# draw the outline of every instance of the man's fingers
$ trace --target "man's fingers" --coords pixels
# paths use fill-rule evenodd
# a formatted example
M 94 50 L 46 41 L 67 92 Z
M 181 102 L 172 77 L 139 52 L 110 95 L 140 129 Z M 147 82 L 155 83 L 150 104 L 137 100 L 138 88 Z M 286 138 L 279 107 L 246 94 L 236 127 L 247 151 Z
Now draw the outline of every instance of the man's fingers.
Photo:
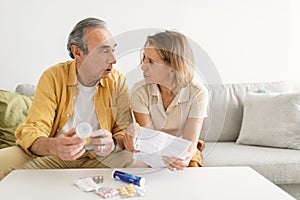
M 85 140 L 79 138 L 69 137 L 65 135 L 60 135 L 60 136 L 56 138 L 55 146 L 56 151 L 56 155 L 60 157 L 61 159 L 66 160 L 73 160 L 78 158 L 78 155 L 82 155 L 82 151 L 84 154 L 85 148 L 84 150 L 84 146 L 86 142 Z
M 112 149 L 112 145 L 114 144 L 110 143 L 106 145 L 94 145 L 94 151 L 97 155 L 102 156 L 106 156 L 110 154 L 113 148 Z
M 97 138 L 92 138 L 93 142 L 93 145 L 106 145 L 112 143 L 113 143 L 113 141 L 111 137 L 99 138 L 95 137 Z
M 80 138 L 66 137 L 60 137 L 60 143 L 63 145 L 70 145 L 85 144 L 86 142 L 86 140 Z
M 76 133 L 76 129 L 74 128 L 72 128 L 69 132 L 65 133 L 64 136 L 69 137 L 73 137 Z
M 73 155 L 72 159 L 73 157 L 73 160 L 75 160 L 82 156 L 85 152 L 86 151 L 85 148 L 82 148 L 77 154 Z
M 100 156 L 105 156 L 109 155 L 112 151 L 114 146 L 114 143 L 111 132 L 110 132 L 105 129 L 97 129 L 99 130 L 95 130 L 92 134 L 91 137 L 94 150 L 95 153 Z
M 56 142 L 59 146 L 59 144 L 66 145 L 70 145 L 82 143 L 85 143 L 86 141 L 78 137 L 73 137 L 76 133 L 76 131 L 74 127 L 73 129 L 72 129 L 68 132 L 57 137 L 56 140 Z
M 80 144 L 68 145 L 64 145 L 61 147 L 61 151 L 69 154 L 73 156 L 73 155 L 77 154 L 80 150 L 84 148 L 84 144 L 82 143 L 78 143 Z
M 94 138 L 107 137 L 111 136 L 111 133 L 108 131 L 104 129 L 97 129 L 99 130 L 95 130 L 92 134 L 91 137 Z
M 74 145 L 61 145 L 58 149 L 58 155 L 61 159 L 66 160 L 74 160 L 80 157 L 85 151 L 84 144 L 78 144 Z
M 80 148 L 82 149 L 79 149 L 79 151 L 72 151 L 71 153 L 69 152 L 60 152 L 62 153 L 58 156 L 62 159 L 65 160 L 75 160 L 77 159 L 84 154 L 86 150 L 84 148 Z

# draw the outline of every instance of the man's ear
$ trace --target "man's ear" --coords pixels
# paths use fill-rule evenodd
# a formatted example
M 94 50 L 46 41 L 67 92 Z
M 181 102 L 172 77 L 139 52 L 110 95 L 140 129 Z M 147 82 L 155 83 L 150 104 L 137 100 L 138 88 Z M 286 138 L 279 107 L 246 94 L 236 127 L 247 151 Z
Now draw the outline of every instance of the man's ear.
M 75 45 L 71 45 L 71 50 L 74 57 L 74 59 L 78 60 L 82 60 L 83 58 L 84 53 L 83 52 L 79 47 Z

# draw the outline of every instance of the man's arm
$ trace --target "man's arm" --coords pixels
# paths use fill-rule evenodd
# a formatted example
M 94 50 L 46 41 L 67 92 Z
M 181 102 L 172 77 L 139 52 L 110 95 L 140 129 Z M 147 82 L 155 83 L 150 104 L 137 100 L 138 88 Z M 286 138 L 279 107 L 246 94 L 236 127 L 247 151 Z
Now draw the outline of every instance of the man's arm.
M 45 156 L 56 155 L 62 159 L 63 160 L 75 160 L 81 156 L 85 153 L 85 147 L 84 149 L 85 142 L 86 141 L 79 138 L 73 138 L 72 136 L 76 133 L 75 129 L 72 129 L 71 131 L 58 137 L 54 138 L 44 137 L 44 136 L 37 138 L 31 147 L 30 146 L 30 151 L 34 154 L 40 156 Z
M 58 123 L 54 124 L 54 120 L 60 118 L 57 116 L 57 112 L 61 99 L 62 91 L 57 89 L 62 87 L 64 84 L 64 78 L 62 74 L 61 68 L 53 67 L 44 72 L 39 81 L 32 105 L 25 121 L 17 128 L 16 132 L 17 144 L 21 146 L 29 155 L 36 156 L 56 155 L 64 159 L 73 159 L 83 152 L 82 148 L 83 144 L 79 138 L 71 138 L 75 131 L 73 130 L 69 133 L 57 137 L 56 134 L 58 134 L 57 129 Z
M 39 80 L 32 104 L 27 117 L 25 121 L 17 128 L 16 132 L 17 144 L 21 146 L 28 154 L 32 154 L 30 149 L 34 142 L 38 140 L 38 138 L 43 137 L 50 137 L 51 130 L 55 116 L 57 107 L 56 94 L 55 89 L 54 79 L 50 72 L 44 72 Z M 36 155 L 42 155 L 46 152 L 38 152 L 39 148 L 34 150 Z

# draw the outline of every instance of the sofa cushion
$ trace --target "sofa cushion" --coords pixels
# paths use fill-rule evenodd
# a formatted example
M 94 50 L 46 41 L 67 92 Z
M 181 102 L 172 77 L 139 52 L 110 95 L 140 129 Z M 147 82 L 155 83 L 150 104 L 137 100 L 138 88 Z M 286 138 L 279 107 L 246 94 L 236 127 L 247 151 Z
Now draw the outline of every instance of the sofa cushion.
M 2 148 L 14 145 L 16 139 L 14 134 L 15 130 L 20 123 L 25 120 L 26 117 L 33 100 L 33 99 L 32 95 L 31 97 L 12 92 L 1 90 L 0 91 L 0 148 Z
M 16 92 L 20 94 L 22 94 L 28 96 L 33 96 L 35 92 L 36 88 L 36 86 L 31 84 L 20 84 L 16 86 L 15 92 Z
M 244 100 L 247 92 L 257 92 L 263 90 L 273 92 L 287 92 L 292 91 L 292 85 L 285 81 L 277 81 L 279 82 L 251 83 L 222 84 L 218 85 L 207 85 L 210 97 L 210 100 L 208 108 L 208 117 L 204 119 L 203 127 L 201 131 L 200 138 L 207 142 L 220 141 L 235 141 L 238 137 L 240 130 L 242 121 Z
M 245 145 L 241 145 L 234 142 L 220 142 L 216 143 L 212 142 L 207 142 L 206 147 L 203 152 L 203 162 L 204 166 L 209 167 L 214 166 L 250 166 L 268 179 L 276 184 L 300 184 L 300 151 L 296 150 L 276 148 L 265 147 Z
M 265 94 L 257 93 L 248 93 L 246 96 L 244 106 L 243 119 L 240 133 L 237 142 L 241 144 L 257 145 L 264 146 L 296 149 L 300 149 L 300 93 L 269 93 Z

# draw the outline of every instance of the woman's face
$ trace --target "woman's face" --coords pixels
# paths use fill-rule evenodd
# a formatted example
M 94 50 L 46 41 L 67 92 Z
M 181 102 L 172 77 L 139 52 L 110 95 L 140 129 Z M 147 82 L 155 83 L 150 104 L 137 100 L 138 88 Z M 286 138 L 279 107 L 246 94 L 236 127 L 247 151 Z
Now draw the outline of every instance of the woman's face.
M 170 73 L 174 70 L 169 66 L 171 65 L 161 58 L 158 52 L 154 47 L 147 45 L 144 50 L 144 54 L 142 63 L 141 68 L 143 71 L 144 78 L 146 83 L 152 83 L 162 85 L 168 87 L 171 81 Z

